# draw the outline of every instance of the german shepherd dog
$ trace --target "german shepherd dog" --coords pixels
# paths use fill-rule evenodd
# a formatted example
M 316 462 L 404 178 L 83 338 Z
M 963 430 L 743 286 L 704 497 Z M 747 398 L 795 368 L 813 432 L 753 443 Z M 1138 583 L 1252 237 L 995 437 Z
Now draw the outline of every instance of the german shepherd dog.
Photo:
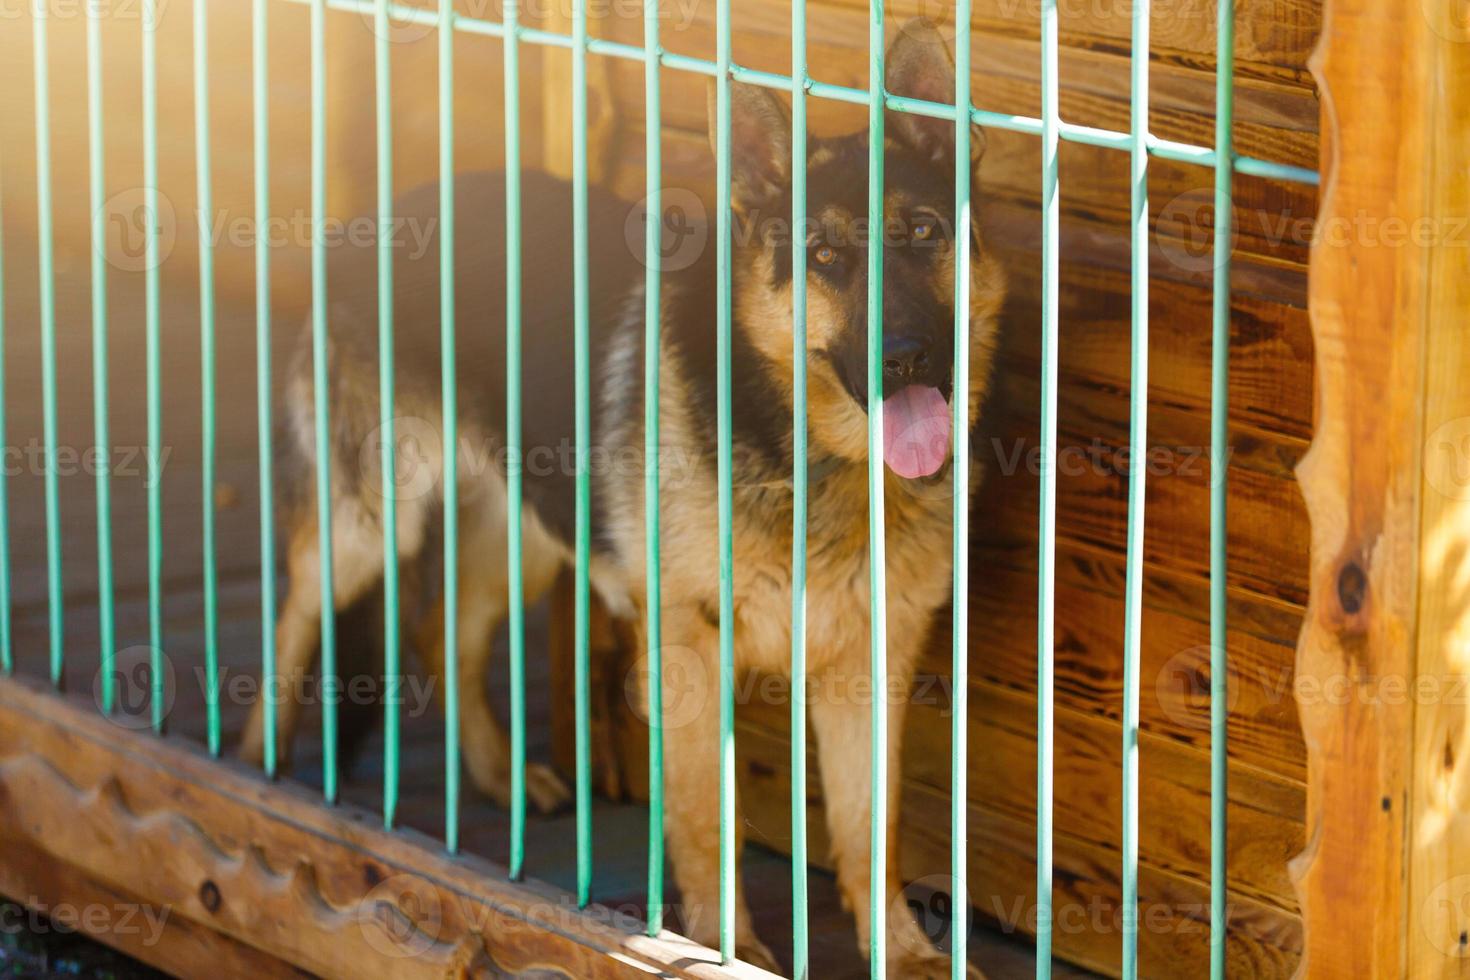
M 809 463 L 808 639 L 809 701 L 838 881 L 866 956 L 869 925 L 869 609 L 867 455 L 867 132 L 809 141 L 809 223 L 791 235 L 791 126 L 785 105 L 766 89 L 732 87 L 733 325 L 734 636 L 737 670 L 785 674 L 789 669 L 792 593 L 792 247 L 807 248 Z M 1004 284 L 976 223 L 955 221 L 953 123 L 891 112 L 886 123 L 883 330 L 889 682 L 877 690 L 908 692 L 930 621 L 951 591 L 951 455 L 951 399 L 964 396 L 975 419 L 988 385 Z M 665 741 L 668 845 L 685 909 L 691 939 L 714 946 L 718 936 L 719 623 L 716 444 L 716 252 L 712 234 L 696 262 L 662 275 L 660 435 L 663 640 L 697 665 L 684 672 L 679 726 Z M 459 663 L 464 760 L 475 786 L 502 804 L 509 802 L 509 741 L 486 699 L 484 683 L 493 632 L 508 611 L 505 474 L 504 183 L 497 175 L 467 175 L 457 182 L 457 359 L 459 378 Z M 640 218 L 627 203 L 593 187 L 589 196 L 591 357 L 597 391 L 590 464 L 595 514 L 592 586 L 611 612 L 642 624 L 645 590 L 643 343 L 645 301 Z M 529 172 L 523 182 L 524 593 L 533 602 L 572 561 L 575 526 L 570 187 Z M 330 448 L 334 602 L 343 657 L 380 636 L 384 501 L 379 464 L 375 270 L 371 249 L 333 255 L 329 282 Z M 432 674 L 443 672 L 442 597 L 437 598 L 442 457 L 437 249 L 395 258 L 398 553 L 409 639 Z M 309 350 L 298 357 L 287 386 L 282 452 L 294 458 L 282 495 L 290 586 L 278 622 L 278 669 L 288 677 L 310 670 L 320 632 L 313 394 Z M 933 25 L 916 20 L 906 25 L 886 55 L 890 91 L 939 102 L 953 101 L 954 59 Z M 902 900 L 897 857 L 887 861 L 888 974 L 903 978 L 948 977 L 948 962 L 924 937 Z M 957 274 L 971 277 L 971 388 L 953 392 L 953 303 Z M 897 855 L 904 696 L 890 694 L 888 848 Z M 737 893 L 736 930 L 738 957 L 774 971 L 778 962 L 753 931 L 743 895 Z M 564 804 L 569 791 L 549 768 L 531 765 L 528 797 L 543 812 Z M 432 186 L 405 195 L 394 212 L 401 220 L 436 221 L 439 192 Z M 260 758 L 264 724 L 258 706 L 243 738 L 242 755 Z M 955 229 L 967 226 L 973 242 L 969 269 L 956 269 Z M 282 746 L 288 746 L 300 707 L 286 703 L 278 713 Z

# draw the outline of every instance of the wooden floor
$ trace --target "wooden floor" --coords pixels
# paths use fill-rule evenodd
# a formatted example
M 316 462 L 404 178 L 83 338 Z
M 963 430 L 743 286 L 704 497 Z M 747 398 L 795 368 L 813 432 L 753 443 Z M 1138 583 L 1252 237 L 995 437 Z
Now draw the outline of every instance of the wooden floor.
M 226 750 L 231 750 L 254 695 L 260 646 L 259 503 L 256 462 L 254 314 L 251 307 L 222 298 L 218 327 L 219 450 L 216 483 L 222 712 Z M 164 293 L 164 396 L 164 653 L 172 675 L 169 737 L 202 741 L 205 734 L 203 620 L 199 542 L 201 521 L 199 349 L 195 294 L 172 281 Z M 99 659 L 95 477 L 82 455 L 93 445 L 90 318 L 85 255 L 59 254 L 57 283 L 59 498 L 64 595 L 65 686 L 69 697 L 89 702 L 95 697 Z M 5 401 L 14 635 L 18 672 L 44 676 L 49 639 L 39 385 L 40 350 L 31 242 L 11 228 L 5 239 Z M 135 669 L 148 658 L 146 563 L 144 375 L 140 276 L 114 273 L 111 288 L 111 389 L 113 533 L 121 725 L 146 729 L 145 677 Z M 442 721 L 418 675 L 405 692 L 400 823 L 440 836 L 444 821 Z M 614 911 L 642 916 L 646 897 L 647 811 L 644 807 L 598 802 L 594 817 L 594 900 Z M 821 977 L 866 977 L 848 915 L 840 909 L 832 877 L 813 871 L 809 876 L 813 969 Z M 752 847 L 743 862 L 747 891 L 762 937 L 789 964 L 791 868 L 786 858 Z M 574 884 L 573 820 L 567 813 L 528 821 L 528 874 L 568 889 Z M 547 677 L 544 610 L 535 611 L 528 636 L 530 756 L 549 761 Z M 464 849 L 503 863 L 507 859 L 508 821 L 506 814 L 467 787 L 461 819 Z M 993 977 L 1031 977 L 1035 964 L 1029 942 L 975 925 L 971 957 Z M 345 799 L 372 809 L 381 807 L 381 741 L 375 735 L 344 784 Z M 299 734 L 291 779 L 320 786 L 319 715 L 312 707 Z M 493 694 L 505 710 L 504 658 L 493 673 Z M 280 314 L 277 333 L 283 348 L 295 325 Z M 1059 964 L 1056 976 L 1084 976 Z

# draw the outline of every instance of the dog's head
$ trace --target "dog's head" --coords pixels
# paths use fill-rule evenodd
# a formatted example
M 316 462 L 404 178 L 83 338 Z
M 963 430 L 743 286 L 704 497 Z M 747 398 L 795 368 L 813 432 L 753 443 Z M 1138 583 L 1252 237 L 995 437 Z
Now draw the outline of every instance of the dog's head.
M 865 456 L 869 382 L 867 358 L 869 243 L 875 236 L 868 228 L 869 132 L 807 141 L 807 219 L 804 226 L 792 226 L 791 121 L 784 103 L 765 88 L 731 85 L 731 195 L 734 214 L 736 323 L 770 365 L 772 377 L 790 379 L 792 362 L 792 248 L 806 252 L 809 424 L 814 443 L 833 455 L 856 460 Z M 955 127 L 951 121 L 889 111 L 885 118 L 884 209 L 882 284 L 882 370 L 887 463 L 900 477 L 921 478 L 937 474 L 950 457 L 957 235 L 969 235 L 972 321 L 972 418 L 987 380 L 996 314 L 1003 289 L 998 265 L 986 251 L 975 221 L 955 215 Z M 953 56 L 931 23 L 919 20 L 906 23 L 886 54 L 887 89 L 896 95 L 952 104 L 955 89 Z M 986 140 L 976 126 L 971 133 L 971 177 Z M 711 92 L 711 136 L 714 140 L 714 96 Z

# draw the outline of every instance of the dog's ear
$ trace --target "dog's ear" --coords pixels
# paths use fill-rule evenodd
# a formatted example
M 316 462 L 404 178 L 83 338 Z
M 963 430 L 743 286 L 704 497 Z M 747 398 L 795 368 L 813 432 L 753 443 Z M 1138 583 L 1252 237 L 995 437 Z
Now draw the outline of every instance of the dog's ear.
M 771 201 L 789 180 L 791 159 L 791 124 L 787 109 L 768 89 L 732 82 L 730 86 L 731 142 L 731 205 L 738 213 L 747 213 Z M 717 84 L 711 79 L 708 88 L 709 137 L 712 149 L 718 151 Z
M 894 95 L 950 105 L 955 103 L 955 66 L 952 53 L 933 23 L 925 18 L 915 18 L 904 24 L 885 55 L 886 89 Z M 950 121 L 908 113 L 889 112 L 886 118 L 887 128 L 897 138 L 936 163 L 954 161 L 955 127 Z M 985 147 L 985 134 L 978 126 L 972 126 L 971 147 L 972 164 L 979 161 Z

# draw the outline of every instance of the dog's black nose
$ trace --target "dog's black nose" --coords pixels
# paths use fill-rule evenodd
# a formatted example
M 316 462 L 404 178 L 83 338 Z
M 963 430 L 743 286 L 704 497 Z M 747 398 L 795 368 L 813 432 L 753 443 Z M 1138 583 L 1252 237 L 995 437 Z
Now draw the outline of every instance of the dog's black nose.
M 884 381 L 902 383 L 911 381 L 926 374 L 929 364 L 931 344 L 928 340 L 911 336 L 885 337 L 883 347 Z

